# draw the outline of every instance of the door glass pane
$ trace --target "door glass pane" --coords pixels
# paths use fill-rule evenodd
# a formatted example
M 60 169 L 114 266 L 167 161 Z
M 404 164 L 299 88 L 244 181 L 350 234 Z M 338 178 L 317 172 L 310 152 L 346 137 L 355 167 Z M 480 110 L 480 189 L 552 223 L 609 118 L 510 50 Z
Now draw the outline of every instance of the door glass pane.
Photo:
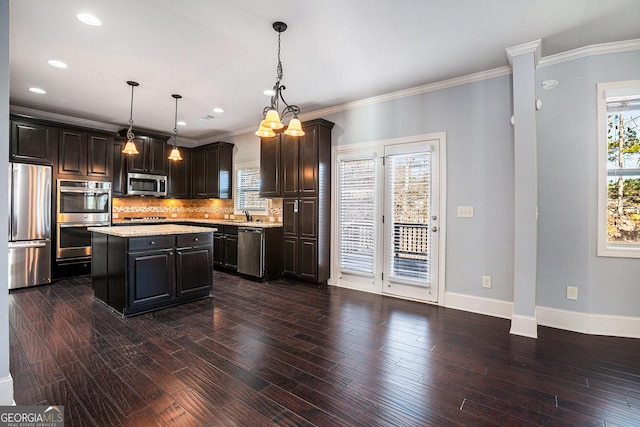
M 375 225 L 375 162 L 374 158 L 364 159 L 340 160 L 339 165 L 339 177 L 340 181 L 339 188 L 339 198 L 340 256 L 339 261 L 341 271 L 371 275 L 374 271 Z
M 429 209 L 431 178 L 431 152 L 394 155 L 387 156 L 389 199 L 391 204 L 390 215 L 389 239 L 391 243 L 387 249 L 389 258 L 390 278 L 416 280 L 428 287 L 431 281 L 429 260 L 431 243 L 431 235 L 429 231 Z

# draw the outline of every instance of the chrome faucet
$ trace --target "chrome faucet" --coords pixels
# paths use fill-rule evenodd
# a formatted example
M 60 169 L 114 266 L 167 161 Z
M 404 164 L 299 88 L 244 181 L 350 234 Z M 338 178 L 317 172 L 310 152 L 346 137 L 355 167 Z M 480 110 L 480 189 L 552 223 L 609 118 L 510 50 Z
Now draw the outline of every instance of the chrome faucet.
M 243 211 L 246 217 L 247 222 L 248 221 L 252 221 L 252 218 L 249 213 L 248 210 L 245 210 Z

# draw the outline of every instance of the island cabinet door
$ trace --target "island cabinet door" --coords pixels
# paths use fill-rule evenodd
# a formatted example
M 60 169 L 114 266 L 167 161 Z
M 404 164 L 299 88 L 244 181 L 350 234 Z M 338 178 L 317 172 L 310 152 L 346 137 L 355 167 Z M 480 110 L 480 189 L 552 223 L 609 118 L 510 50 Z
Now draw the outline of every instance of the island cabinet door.
M 210 247 L 179 249 L 176 252 L 176 287 L 177 297 L 180 297 L 208 291 L 212 284 L 212 251 Z
M 175 293 L 174 288 L 174 254 L 173 249 L 153 252 L 136 252 L 128 254 L 128 262 L 129 270 L 128 274 L 129 294 L 129 303 L 128 312 L 131 313 L 154 308 L 156 304 L 160 305 L 173 298 Z

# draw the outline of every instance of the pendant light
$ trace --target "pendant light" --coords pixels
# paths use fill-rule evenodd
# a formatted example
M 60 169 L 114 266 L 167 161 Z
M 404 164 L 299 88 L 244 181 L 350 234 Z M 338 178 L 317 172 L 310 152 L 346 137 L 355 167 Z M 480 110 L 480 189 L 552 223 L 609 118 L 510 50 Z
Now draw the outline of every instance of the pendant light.
M 127 131 L 127 141 L 122 151 L 124 153 L 130 155 L 135 155 L 139 154 L 134 142 L 134 135 L 132 131 L 133 123 L 132 115 L 133 107 L 133 97 L 134 87 L 139 86 L 139 83 L 132 81 L 127 81 L 127 84 L 131 86 L 131 97 L 130 114 L 129 123 L 130 125 Z
M 255 134 L 261 137 L 274 137 L 276 133 L 285 127 L 280 118 L 284 119 L 288 115 L 293 115 L 286 130 L 283 132 L 287 135 L 295 137 L 304 135 L 298 115 L 301 109 L 296 105 L 289 105 L 285 100 L 282 93 L 286 88 L 281 82 L 283 75 L 282 63 L 280 58 L 281 46 L 281 33 L 287 30 L 287 25 L 282 22 L 276 22 L 272 24 L 274 29 L 278 34 L 277 79 L 273 88 L 273 94 L 270 104 L 263 109 L 263 119 L 260 123 L 259 127 Z M 280 113 L 278 113 L 280 100 L 286 106 Z
M 177 126 L 177 108 L 178 101 L 181 97 L 181 95 L 175 94 L 170 95 L 175 99 L 175 112 L 174 129 L 173 144 L 173 148 L 168 158 L 173 161 L 179 161 L 183 160 L 181 155 L 177 146 L 177 135 L 178 131 Z

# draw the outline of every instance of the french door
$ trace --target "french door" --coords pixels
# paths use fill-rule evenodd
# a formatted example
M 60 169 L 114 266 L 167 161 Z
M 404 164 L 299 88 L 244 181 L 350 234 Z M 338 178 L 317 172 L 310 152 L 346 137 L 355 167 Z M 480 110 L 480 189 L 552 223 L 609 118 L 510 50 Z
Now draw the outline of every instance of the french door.
M 409 298 L 435 302 L 438 296 L 438 257 L 439 191 L 438 160 L 437 144 L 425 142 L 385 147 L 385 176 L 383 242 L 384 271 L 382 285 L 383 293 Z

